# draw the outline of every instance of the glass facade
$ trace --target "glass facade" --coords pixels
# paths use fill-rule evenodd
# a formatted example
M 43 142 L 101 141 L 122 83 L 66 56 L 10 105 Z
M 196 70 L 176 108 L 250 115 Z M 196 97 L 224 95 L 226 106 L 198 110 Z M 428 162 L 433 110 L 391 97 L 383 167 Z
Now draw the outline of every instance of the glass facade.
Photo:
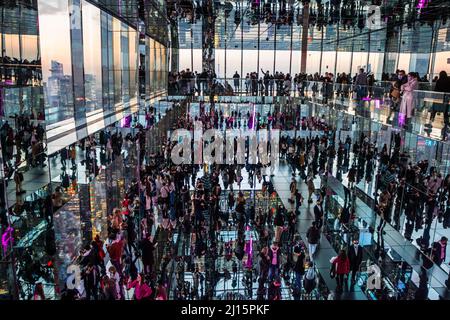
M 142 35 L 137 29 L 137 1 L 121 1 L 118 7 L 115 1 L 53 0 L 39 0 L 30 2 L 20 1 L 0 4 L 0 47 L 2 54 L 0 65 L 0 121 L 1 169 L 0 229 L 2 236 L 8 226 L 12 226 L 14 242 L 0 256 L 0 297 L 11 295 L 15 298 L 28 299 L 33 295 L 29 290 L 38 279 L 26 270 L 28 261 L 34 261 L 45 269 L 40 278 L 48 299 L 57 298 L 64 287 L 68 266 L 75 260 L 84 244 L 97 234 L 106 235 L 107 214 L 118 206 L 125 184 L 136 178 L 136 171 L 121 171 L 114 175 L 130 177 L 120 183 L 122 190 L 115 196 L 116 206 L 108 201 L 107 182 L 105 172 L 97 178 L 98 170 L 87 165 L 83 150 L 78 147 L 79 141 L 87 138 L 97 140 L 110 125 L 115 130 L 122 130 L 120 121 L 134 113 L 133 127 L 143 117 L 143 108 L 154 102 L 156 96 L 166 94 L 167 71 L 165 45 L 159 42 L 159 70 L 139 58 L 140 52 L 145 51 L 150 54 L 150 48 L 139 42 Z M 138 70 L 151 71 L 155 84 L 144 81 L 138 82 Z M 14 180 L 15 172 L 23 174 L 22 190 L 17 189 Z M 139 85 L 153 89 L 142 96 L 138 95 Z M 61 152 L 69 156 L 74 151 L 73 161 L 61 161 Z M 161 28 L 155 37 L 159 39 L 168 30 Z M 152 35 L 147 33 L 145 37 L 149 46 Z M 156 61 L 156 48 L 152 47 L 153 61 Z M 132 129 L 126 128 L 123 135 L 130 133 Z M 123 158 L 118 170 L 124 167 Z M 112 161 L 103 159 L 104 165 Z
M 87 136 L 105 126 L 111 124 L 136 111 L 138 107 L 137 92 L 139 38 L 137 30 L 132 26 L 86 1 L 56 1 L 39 0 L 39 21 L 42 32 L 40 47 L 42 54 L 44 74 L 43 81 L 48 144 L 50 153 L 54 153 L 63 147 Z M 149 93 L 163 91 L 167 83 L 167 52 L 164 45 L 148 37 L 150 66 L 146 69 L 150 74 L 149 80 L 156 83 L 150 84 Z M 54 24 L 61 25 L 56 36 L 51 32 Z

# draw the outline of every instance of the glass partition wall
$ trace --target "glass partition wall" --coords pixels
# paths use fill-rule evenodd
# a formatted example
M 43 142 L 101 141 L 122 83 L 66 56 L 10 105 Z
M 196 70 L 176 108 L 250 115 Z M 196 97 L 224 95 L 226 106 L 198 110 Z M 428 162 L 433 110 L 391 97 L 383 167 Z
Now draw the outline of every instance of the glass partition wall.
M 148 64 L 139 65 L 140 37 L 134 26 L 85 0 L 39 0 L 33 5 L 25 5 L 21 2 L 8 6 L 0 6 L 0 45 L 3 51 L 0 63 L 0 103 L 2 175 L 1 234 L 11 233 L 11 240 L 1 253 L 0 272 L 8 281 L 0 283 L 0 296 L 27 299 L 33 294 L 35 282 L 43 282 L 46 297 L 55 298 L 61 294 L 67 274 L 66 268 L 79 252 L 83 245 L 97 233 L 104 234 L 107 214 L 112 208 L 104 208 L 108 172 L 100 172 L 112 159 L 106 161 L 105 150 L 99 147 L 88 149 L 89 141 L 98 141 L 107 132 L 123 132 L 124 137 L 131 129 L 121 127 L 128 125 L 124 119 L 144 108 L 148 109 L 167 88 L 167 53 L 163 44 L 159 43 L 158 49 L 159 69 Z M 139 68 L 160 75 L 143 84 L 152 90 L 147 92 L 142 101 L 137 97 Z M 130 171 L 115 174 L 135 179 L 137 175 Z M 15 183 L 15 176 L 21 176 L 21 183 Z M 104 129 L 112 125 L 118 129 Z M 131 184 L 127 179 L 122 185 Z M 132 126 L 137 125 L 138 116 Z M 98 164 L 93 165 L 92 157 Z

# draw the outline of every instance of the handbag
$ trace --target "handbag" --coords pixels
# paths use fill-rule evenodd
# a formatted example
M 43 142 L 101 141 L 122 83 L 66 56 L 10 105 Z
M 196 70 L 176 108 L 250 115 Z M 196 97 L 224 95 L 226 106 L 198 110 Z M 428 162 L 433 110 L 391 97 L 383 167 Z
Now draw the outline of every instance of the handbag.
M 391 92 L 392 93 L 390 93 L 393 98 L 398 99 L 400 98 L 400 90 L 397 88 L 393 88 Z

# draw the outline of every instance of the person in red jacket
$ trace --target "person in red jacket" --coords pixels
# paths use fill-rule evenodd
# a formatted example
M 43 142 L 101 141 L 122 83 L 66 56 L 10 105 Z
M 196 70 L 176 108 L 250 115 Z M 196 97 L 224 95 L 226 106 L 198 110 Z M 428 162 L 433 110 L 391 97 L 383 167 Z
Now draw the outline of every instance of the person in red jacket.
M 344 280 L 344 276 L 349 274 L 350 268 L 350 263 L 349 259 L 345 250 L 340 250 L 339 255 L 331 260 L 331 262 L 335 272 L 337 285 L 336 291 L 338 292 L 342 292 L 343 288 Z
M 123 253 L 124 245 L 124 241 L 118 236 L 116 240 L 114 240 L 112 244 L 106 247 L 112 264 L 116 269 L 120 276 L 121 274 L 122 276 L 122 265 L 121 261 Z

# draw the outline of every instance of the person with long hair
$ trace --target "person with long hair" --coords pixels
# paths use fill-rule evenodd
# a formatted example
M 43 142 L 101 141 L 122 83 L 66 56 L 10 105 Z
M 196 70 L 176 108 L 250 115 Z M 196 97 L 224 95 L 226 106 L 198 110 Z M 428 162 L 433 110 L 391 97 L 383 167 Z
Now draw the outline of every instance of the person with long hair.
M 134 299 L 137 300 L 143 300 L 150 299 L 150 298 L 152 294 L 152 290 L 149 285 L 145 282 L 145 274 L 140 272 L 135 280 L 129 280 L 127 286 L 127 291 L 134 287 Z
M 408 80 L 405 84 L 401 85 L 400 89 L 403 94 L 401 103 L 400 108 L 400 113 L 404 118 L 404 124 L 409 127 L 409 123 L 413 115 L 416 104 L 416 100 L 414 95 L 414 91 L 418 89 L 418 85 L 417 74 L 411 71 L 408 75 Z

